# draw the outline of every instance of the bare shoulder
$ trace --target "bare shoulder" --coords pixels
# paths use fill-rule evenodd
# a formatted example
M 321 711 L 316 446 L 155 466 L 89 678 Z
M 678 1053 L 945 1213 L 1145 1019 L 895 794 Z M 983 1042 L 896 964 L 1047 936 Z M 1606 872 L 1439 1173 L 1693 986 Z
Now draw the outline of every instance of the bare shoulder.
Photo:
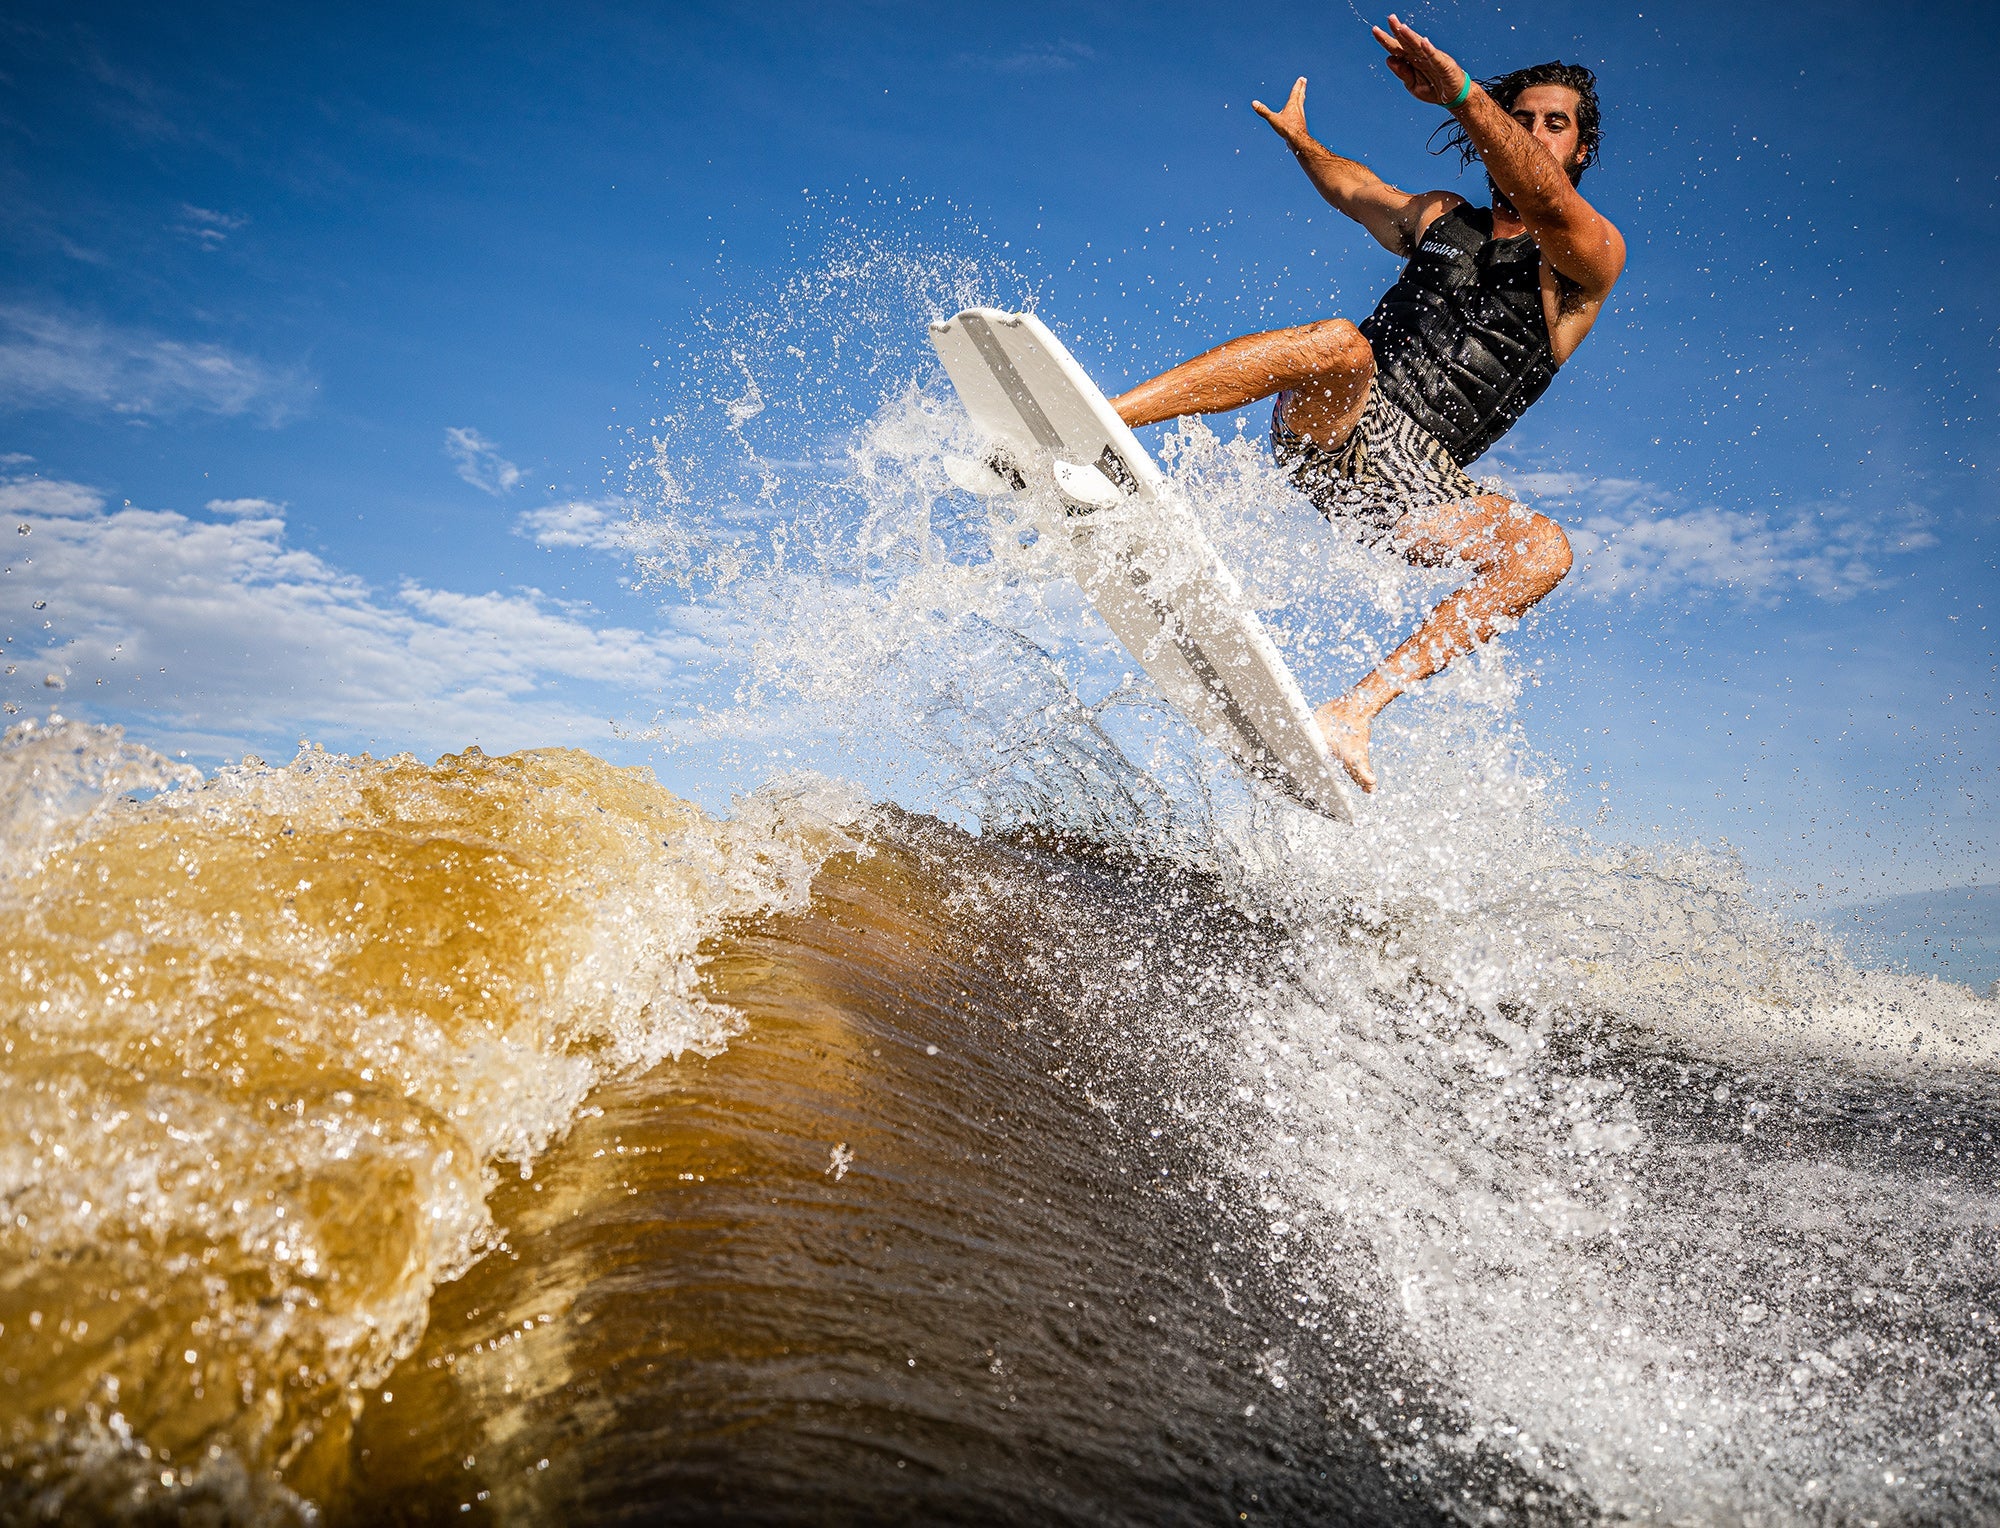
M 1626 243 L 1617 229 L 1576 191 L 1566 185 L 1552 205 L 1521 214 L 1552 275 L 1552 285 L 1568 284 L 1590 305 L 1603 302 L 1621 275 L 1626 261 Z M 1566 293 L 1565 306 L 1575 302 L 1575 295 Z
M 1607 294 L 1623 272 L 1627 256 L 1627 247 L 1623 236 L 1613 223 L 1578 193 L 1575 198 L 1581 216 L 1574 218 L 1570 231 L 1568 259 L 1564 264 L 1580 267 L 1565 272 L 1600 298 Z
M 1621 273 L 1626 257 L 1627 248 L 1622 232 L 1606 217 L 1593 207 L 1591 210 L 1600 226 L 1605 247 L 1614 257 L 1618 269 Z

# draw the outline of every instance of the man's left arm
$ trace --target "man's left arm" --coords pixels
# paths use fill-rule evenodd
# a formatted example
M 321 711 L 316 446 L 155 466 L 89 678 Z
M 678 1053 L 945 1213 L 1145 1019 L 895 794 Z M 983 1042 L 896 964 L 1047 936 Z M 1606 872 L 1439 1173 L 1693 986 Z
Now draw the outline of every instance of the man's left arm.
M 1579 286 L 1586 301 L 1601 300 L 1613 287 L 1625 264 L 1626 246 L 1616 228 L 1584 199 L 1554 157 L 1495 102 L 1458 63 L 1393 15 L 1389 30 L 1373 29 L 1389 56 L 1388 65 L 1417 98 L 1453 111 L 1497 186 L 1519 214 L 1546 259 L 1560 273 Z

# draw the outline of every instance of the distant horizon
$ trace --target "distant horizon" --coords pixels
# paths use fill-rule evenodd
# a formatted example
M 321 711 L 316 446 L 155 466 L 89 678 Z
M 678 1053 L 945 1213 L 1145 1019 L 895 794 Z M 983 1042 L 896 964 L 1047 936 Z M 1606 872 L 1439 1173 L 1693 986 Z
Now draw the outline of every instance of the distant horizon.
M 1859 964 L 1905 969 L 1916 975 L 1934 976 L 1960 983 L 1989 998 L 2000 998 L 2000 883 L 1899 895 L 1873 903 L 1859 903 L 1828 909 L 1823 921 L 1830 934 L 1858 941 Z

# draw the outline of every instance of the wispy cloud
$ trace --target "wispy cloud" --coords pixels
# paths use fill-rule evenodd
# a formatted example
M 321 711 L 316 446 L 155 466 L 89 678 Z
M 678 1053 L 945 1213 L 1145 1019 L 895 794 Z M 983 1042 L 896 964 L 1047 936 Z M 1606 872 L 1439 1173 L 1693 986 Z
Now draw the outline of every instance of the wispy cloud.
M 113 508 L 88 484 L 19 476 L 0 479 L 0 514 L 32 529 L 8 585 L 20 598 L 45 600 L 43 646 L 18 640 L 7 652 L 0 688 L 8 708 L 37 706 L 62 685 L 66 704 L 98 707 L 184 739 L 287 741 L 304 732 L 337 746 L 458 747 L 475 740 L 488 747 L 609 740 L 613 714 L 653 710 L 705 647 L 695 636 L 607 624 L 589 610 L 531 589 L 467 594 L 407 582 L 394 591 L 379 590 L 289 541 L 279 505 L 262 499 L 214 501 L 212 521 L 134 507 Z
M 1889 559 L 1935 545 L 1927 514 L 1912 503 L 1876 510 L 1844 502 L 1819 503 L 1778 511 L 1692 504 L 1637 480 L 1589 478 L 1567 473 L 1531 472 L 1508 476 L 1509 488 L 1563 522 L 1579 562 L 1571 582 L 1580 592 L 1600 598 L 1655 599 L 1695 594 L 1770 605 L 1794 593 L 1837 602 L 1886 583 Z
M 302 413 L 314 386 L 301 371 L 271 365 L 221 345 L 184 342 L 55 310 L 16 304 L 0 304 L 0 407 L 55 407 L 100 409 L 137 418 L 165 418 L 191 412 L 252 419 L 275 427 Z
M 523 473 L 514 463 L 501 456 L 495 444 L 473 428 L 446 428 L 446 452 L 453 460 L 456 473 L 462 480 L 496 497 L 504 495 L 521 481 Z
M 17 512 L 74 519 L 97 515 L 106 507 L 103 495 L 82 484 L 59 479 L 45 479 L 37 476 L 0 479 L 0 514 L 12 518 Z
M 140 137 L 169 141 L 181 140 L 190 136 L 181 119 L 187 114 L 187 102 L 142 71 L 114 63 L 88 41 L 83 42 L 83 60 L 87 73 L 101 88 L 93 93 L 95 107 Z
M 256 497 L 210 499 L 203 507 L 211 513 L 237 519 L 250 518 L 282 518 L 285 508 L 284 504 Z
M 219 249 L 226 241 L 229 234 L 246 226 L 249 221 L 247 216 L 226 214 L 183 202 L 180 221 L 173 225 L 175 231 L 193 239 L 207 250 Z
M 548 547 L 580 548 L 608 552 L 625 552 L 634 546 L 634 531 L 627 511 L 621 502 L 576 500 L 543 506 L 520 514 L 515 521 L 515 532 Z
M 957 61 L 963 65 L 1013 73 L 1056 72 L 1071 70 L 1098 57 L 1095 50 L 1081 42 L 1062 40 L 1048 43 L 1033 43 L 1000 56 L 964 54 Z

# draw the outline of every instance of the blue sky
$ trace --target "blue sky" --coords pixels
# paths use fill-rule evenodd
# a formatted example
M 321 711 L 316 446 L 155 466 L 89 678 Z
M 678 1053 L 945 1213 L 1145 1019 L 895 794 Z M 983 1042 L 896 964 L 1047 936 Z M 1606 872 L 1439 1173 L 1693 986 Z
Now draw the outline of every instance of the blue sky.
M 623 428 L 668 409 L 701 316 L 770 292 L 840 233 L 947 248 L 1014 271 L 1108 390 L 1241 329 L 1368 309 L 1397 264 L 1318 202 L 1250 105 L 1306 73 L 1314 132 L 1405 186 L 1461 183 L 1422 147 L 1438 115 L 1401 94 L 1352 8 L 1068 5 L 139 6 L 13 3 L 0 18 L 0 449 L 14 570 L 3 584 L 9 703 L 125 722 L 134 735 L 206 760 L 310 737 L 340 748 L 575 742 L 636 758 L 603 724 L 675 704 L 701 642 L 691 623 L 627 588 L 599 533 L 624 482 Z M 1737 842 L 1755 873 L 1832 901 L 1997 881 L 1996 732 L 2000 143 L 1982 92 L 2000 73 L 1996 28 L 1974 7 L 1644 5 L 1627 10 L 1513 3 L 1423 6 L 1411 18 L 1478 73 L 1559 55 L 1597 68 L 1608 109 L 1603 163 L 1584 188 L 1627 234 L 1632 264 L 1605 320 L 1525 422 L 1488 461 L 1576 530 L 1585 563 L 1514 646 L 1538 674 L 1523 719 L 1582 799 L 1608 781 L 1606 831 Z

